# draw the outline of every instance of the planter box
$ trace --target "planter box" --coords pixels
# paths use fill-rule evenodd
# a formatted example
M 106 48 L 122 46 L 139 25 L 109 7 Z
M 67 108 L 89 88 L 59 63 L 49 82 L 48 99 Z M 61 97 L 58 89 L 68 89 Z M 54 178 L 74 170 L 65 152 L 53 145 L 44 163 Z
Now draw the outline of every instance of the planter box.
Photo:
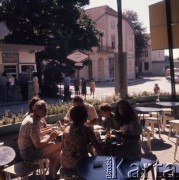
M 12 124 L 4 125 L 0 126 L 0 136 L 9 134 L 18 132 L 20 128 L 21 124 L 21 122 L 18 122 L 20 123 Z M 58 115 L 54 115 L 48 116 L 45 118 L 47 123 L 50 124 L 52 124 L 59 120 L 63 120 L 65 115 L 66 114 L 60 114 Z
M 18 132 L 20 128 L 21 124 L 21 122 L 15 124 L 11 124 L 0 126 L 0 135 L 6 135 L 12 133 Z
M 63 121 L 64 118 L 66 114 L 60 114 L 56 115 L 52 115 L 45 117 L 45 119 L 48 125 L 49 124 L 53 124 L 57 122 L 59 120 Z
M 136 102 L 145 102 L 156 101 L 158 97 L 159 96 L 141 96 L 143 97 L 138 97 L 136 98 Z

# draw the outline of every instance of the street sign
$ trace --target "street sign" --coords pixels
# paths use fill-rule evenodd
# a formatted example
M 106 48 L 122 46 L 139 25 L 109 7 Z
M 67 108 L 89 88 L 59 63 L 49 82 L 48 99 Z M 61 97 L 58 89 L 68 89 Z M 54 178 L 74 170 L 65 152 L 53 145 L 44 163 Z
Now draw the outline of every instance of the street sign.
M 80 62 L 85 60 L 89 58 L 89 56 L 88 55 L 77 50 L 73 52 L 67 56 L 67 58 L 76 62 L 76 63 L 80 63 Z

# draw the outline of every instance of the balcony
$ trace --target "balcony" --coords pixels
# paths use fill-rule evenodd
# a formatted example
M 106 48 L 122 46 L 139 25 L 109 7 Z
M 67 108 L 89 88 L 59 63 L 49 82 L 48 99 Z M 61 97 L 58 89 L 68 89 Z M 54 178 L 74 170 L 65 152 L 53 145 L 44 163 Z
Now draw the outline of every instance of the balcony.
M 113 53 L 115 48 L 115 47 L 104 46 L 100 46 L 97 48 L 97 52 L 108 52 Z

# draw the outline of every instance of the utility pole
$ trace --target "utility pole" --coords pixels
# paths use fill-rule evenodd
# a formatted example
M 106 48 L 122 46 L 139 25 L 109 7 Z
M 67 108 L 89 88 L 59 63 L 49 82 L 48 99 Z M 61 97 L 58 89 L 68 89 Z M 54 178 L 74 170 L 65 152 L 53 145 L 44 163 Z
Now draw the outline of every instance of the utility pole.
M 123 48 L 123 44 L 122 27 L 122 9 L 121 0 L 117 0 L 118 16 L 118 53 L 115 57 L 115 61 L 118 61 L 114 64 L 116 65 L 115 70 L 115 94 L 119 94 L 123 100 L 126 97 L 127 93 L 127 86 L 125 82 L 127 74 L 126 71 L 126 67 L 124 61 Z

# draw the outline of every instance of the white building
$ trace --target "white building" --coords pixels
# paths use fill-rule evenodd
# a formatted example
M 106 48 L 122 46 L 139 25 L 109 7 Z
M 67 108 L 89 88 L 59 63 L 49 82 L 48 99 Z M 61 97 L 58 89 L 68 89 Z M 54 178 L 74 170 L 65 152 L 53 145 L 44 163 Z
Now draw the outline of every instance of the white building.
M 100 46 L 98 47 L 93 48 L 93 52 L 88 52 L 90 57 L 90 59 L 92 62 L 90 66 L 87 66 L 83 68 L 80 72 L 80 77 L 83 77 L 87 79 L 93 78 L 96 81 L 103 81 L 114 80 L 114 53 L 118 52 L 118 26 L 117 28 L 118 20 L 118 12 L 112 9 L 108 6 L 102 6 L 98 7 L 85 10 L 86 14 L 89 15 L 96 25 L 96 28 L 102 32 L 102 34 L 99 38 L 100 42 Z M 134 79 L 135 77 L 135 37 L 134 32 L 131 25 L 129 23 L 124 17 L 122 20 L 123 42 L 123 50 L 127 55 L 127 65 L 128 79 Z

